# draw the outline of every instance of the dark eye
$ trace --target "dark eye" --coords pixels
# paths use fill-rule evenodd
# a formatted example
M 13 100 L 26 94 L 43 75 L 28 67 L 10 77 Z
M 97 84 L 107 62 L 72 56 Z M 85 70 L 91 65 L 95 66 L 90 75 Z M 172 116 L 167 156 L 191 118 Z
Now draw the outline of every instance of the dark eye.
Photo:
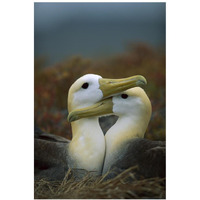
M 84 83 L 82 86 L 83 89 L 87 89 L 89 85 L 88 83 Z
M 124 99 L 127 99 L 128 97 L 128 95 L 127 94 L 123 94 L 120 96 Z

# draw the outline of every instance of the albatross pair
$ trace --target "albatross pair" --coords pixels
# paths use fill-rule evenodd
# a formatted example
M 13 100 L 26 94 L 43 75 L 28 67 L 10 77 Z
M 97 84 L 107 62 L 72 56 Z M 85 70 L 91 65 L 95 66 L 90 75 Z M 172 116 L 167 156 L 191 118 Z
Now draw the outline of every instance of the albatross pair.
M 72 140 L 70 141 L 56 137 L 43 133 L 35 138 L 35 170 L 36 174 L 42 172 L 46 177 L 50 177 L 54 176 L 54 178 L 62 177 L 63 173 L 69 168 L 80 170 L 92 171 L 99 175 L 101 174 L 105 155 L 105 139 L 102 131 L 99 125 L 98 116 L 93 116 L 91 117 L 87 116 L 87 117 L 71 123 L 72 127 Z M 136 86 L 140 86 L 146 84 L 145 78 L 141 76 L 135 76 L 123 79 L 103 79 L 101 76 L 89 74 L 78 79 L 70 88 L 68 98 L 68 111 L 70 112 L 74 110 L 81 109 L 92 105 L 101 100 L 109 97 L 115 94 L 117 94 L 125 90 Z M 49 136 L 50 140 L 46 140 Z
M 147 178 L 154 177 L 165 177 L 165 142 L 157 141 L 151 141 L 143 138 L 150 120 L 152 109 L 150 101 L 143 89 L 139 87 L 135 87 L 121 93 L 113 97 L 99 102 L 89 107 L 81 109 L 74 110 L 69 114 L 68 119 L 70 122 L 81 119 L 86 117 L 101 116 L 110 114 L 114 114 L 113 113 L 119 117 L 117 121 L 107 132 L 105 136 L 106 146 L 106 151 L 104 164 L 103 169 L 103 175 L 111 170 L 116 173 L 109 173 L 110 178 L 114 176 L 124 170 L 130 167 L 138 165 L 138 170 L 135 170 L 137 177 L 143 177 Z

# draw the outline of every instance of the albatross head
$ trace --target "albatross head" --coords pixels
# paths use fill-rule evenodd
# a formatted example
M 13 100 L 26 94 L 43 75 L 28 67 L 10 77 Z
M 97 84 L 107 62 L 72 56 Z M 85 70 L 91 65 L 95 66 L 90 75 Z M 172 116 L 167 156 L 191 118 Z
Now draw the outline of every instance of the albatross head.
M 139 75 L 121 79 L 105 79 L 98 75 L 92 74 L 88 74 L 81 77 L 70 87 L 68 97 L 68 109 L 70 113 L 73 109 L 78 109 L 93 105 L 93 104 L 114 94 L 116 94 L 122 92 L 122 91 L 132 87 L 144 85 L 146 84 L 146 79 L 142 76 Z
M 135 87 L 127 90 L 115 96 L 106 99 L 86 108 L 79 109 L 75 110 L 69 114 L 68 119 L 70 121 L 74 121 L 83 118 L 95 116 L 101 116 L 105 115 L 114 114 L 113 113 L 121 118 L 126 118 L 128 124 L 128 122 L 132 123 L 132 125 L 134 121 L 139 123 L 140 121 L 145 131 L 147 127 L 150 119 L 152 110 L 151 103 L 148 97 L 143 89 L 139 87 Z
M 135 117 L 136 118 L 145 118 L 143 117 L 150 119 L 151 113 L 151 103 L 147 95 L 143 89 L 139 87 L 135 87 L 125 91 L 118 95 L 114 96 L 112 100 L 113 104 L 113 113 L 114 113 L 120 117 L 121 116 L 125 117 L 126 116 L 131 118 Z

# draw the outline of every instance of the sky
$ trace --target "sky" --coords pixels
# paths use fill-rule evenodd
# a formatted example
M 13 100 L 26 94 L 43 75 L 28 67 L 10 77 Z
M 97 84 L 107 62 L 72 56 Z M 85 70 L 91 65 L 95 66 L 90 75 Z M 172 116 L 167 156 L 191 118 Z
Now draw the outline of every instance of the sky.
M 48 59 L 48 64 L 51 65 L 69 58 L 76 55 L 80 55 L 89 58 L 102 58 L 114 55 L 125 51 L 128 44 L 133 42 L 135 43 L 142 42 L 157 47 L 165 47 L 165 14 L 165 3 L 34 3 L 34 53 L 35 59 L 44 56 Z

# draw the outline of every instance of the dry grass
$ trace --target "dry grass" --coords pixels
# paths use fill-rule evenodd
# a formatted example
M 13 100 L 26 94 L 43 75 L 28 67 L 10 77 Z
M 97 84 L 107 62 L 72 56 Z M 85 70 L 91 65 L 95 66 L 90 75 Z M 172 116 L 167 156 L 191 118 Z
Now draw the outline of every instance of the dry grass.
M 127 198 L 134 199 L 161 199 L 165 198 L 165 179 L 157 178 L 146 179 L 140 180 L 136 180 L 132 171 L 131 167 L 114 178 L 109 180 L 105 180 L 107 175 L 96 178 L 90 176 L 89 174 L 79 181 L 77 181 L 72 177 L 70 175 L 70 170 L 66 175 L 63 181 L 49 181 L 42 179 L 38 181 L 35 181 L 35 199 L 123 199 Z

